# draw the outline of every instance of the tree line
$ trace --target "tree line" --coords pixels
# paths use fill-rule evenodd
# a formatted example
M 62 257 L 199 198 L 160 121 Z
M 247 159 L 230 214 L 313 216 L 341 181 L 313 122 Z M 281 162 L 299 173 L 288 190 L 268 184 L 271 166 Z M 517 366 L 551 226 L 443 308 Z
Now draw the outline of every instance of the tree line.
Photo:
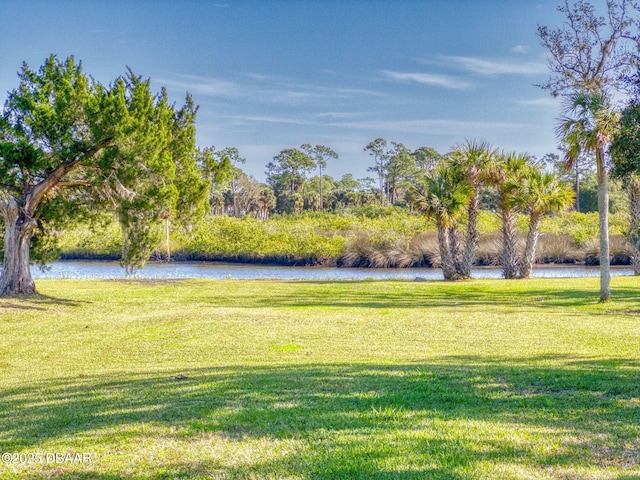
M 218 151 L 210 147 L 205 155 L 200 155 L 204 176 L 210 182 L 209 213 L 216 215 L 243 216 L 249 214 L 264 220 L 273 214 L 297 214 L 305 212 L 347 212 L 365 206 L 395 206 L 412 210 L 411 189 L 426 174 L 435 168 L 438 163 L 455 155 L 454 151 L 442 154 L 431 147 L 421 147 L 412 151 L 400 143 L 377 138 L 363 148 L 372 155 L 373 164 L 367 169 L 377 177 L 356 178 L 348 172 L 338 180 L 325 172 L 330 171 L 330 163 L 339 157 L 329 146 L 305 144 L 298 148 L 287 148 L 278 153 L 266 166 L 266 182 L 261 182 L 241 169 L 246 161 L 235 147 L 228 147 Z M 550 153 L 539 159 L 529 155 L 529 161 L 542 171 L 551 173 L 564 182 L 572 184 L 575 192 L 574 210 L 581 212 L 597 212 L 597 189 L 595 165 L 590 155 L 582 154 L 571 169 L 567 169 L 564 161 L 558 154 Z M 626 210 L 627 204 L 621 181 L 612 184 L 611 212 Z M 481 195 L 481 208 L 492 211 L 497 211 L 497 191 L 488 187 Z M 307 153 L 313 149 L 323 152 L 320 156 Z

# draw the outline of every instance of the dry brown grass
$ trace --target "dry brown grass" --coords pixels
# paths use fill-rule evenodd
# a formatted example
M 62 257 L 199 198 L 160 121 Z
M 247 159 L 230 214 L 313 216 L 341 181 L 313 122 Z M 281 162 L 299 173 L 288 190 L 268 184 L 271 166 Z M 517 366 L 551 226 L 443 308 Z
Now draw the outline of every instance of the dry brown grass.
M 343 254 L 338 261 L 340 267 L 381 268 L 406 268 L 417 267 L 440 268 L 440 257 L 436 232 L 426 232 L 407 239 L 398 239 L 394 242 L 388 240 L 375 242 L 365 234 L 356 235 L 346 246 Z M 551 235 L 543 234 L 539 238 L 536 250 L 536 264 L 568 264 L 585 263 L 589 265 L 599 265 L 599 244 L 597 240 L 588 240 L 578 247 L 570 234 Z M 481 236 L 476 253 L 475 266 L 500 266 L 500 233 L 489 233 Z M 622 235 L 611 236 L 611 265 L 629 265 L 631 261 L 631 247 Z M 517 239 L 519 252 L 523 250 L 526 238 L 525 234 L 519 234 Z

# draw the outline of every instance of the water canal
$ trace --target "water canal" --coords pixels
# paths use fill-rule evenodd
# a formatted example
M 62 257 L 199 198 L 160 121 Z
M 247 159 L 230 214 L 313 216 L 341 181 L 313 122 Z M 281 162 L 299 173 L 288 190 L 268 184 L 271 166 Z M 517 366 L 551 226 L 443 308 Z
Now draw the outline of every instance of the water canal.
M 212 279 L 239 279 L 318 280 L 322 281 L 341 280 L 361 280 L 372 279 L 376 280 L 395 279 L 412 280 L 419 277 L 429 280 L 443 280 L 441 269 L 413 268 L 407 269 L 338 268 L 332 267 L 294 267 L 220 263 L 216 262 L 184 262 L 169 263 L 151 262 L 134 275 L 139 278 L 170 279 L 205 278 Z M 106 279 L 127 277 L 124 270 L 116 261 L 73 261 L 56 261 L 45 271 L 32 266 L 33 279 L 59 278 L 82 279 Z M 599 267 L 545 265 L 534 268 L 532 276 L 539 278 L 560 278 L 599 277 Z M 501 278 L 500 268 L 477 268 L 472 271 L 472 278 Z M 612 267 L 612 276 L 629 276 L 634 274 L 630 267 Z

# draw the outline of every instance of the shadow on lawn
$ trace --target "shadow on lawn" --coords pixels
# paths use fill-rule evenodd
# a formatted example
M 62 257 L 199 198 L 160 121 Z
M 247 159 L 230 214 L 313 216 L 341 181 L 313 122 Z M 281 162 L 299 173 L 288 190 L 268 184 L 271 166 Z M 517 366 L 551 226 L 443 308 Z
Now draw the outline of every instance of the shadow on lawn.
M 405 282 L 398 288 L 394 288 L 394 283 L 361 281 L 339 282 L 295 282 L 300 284 L 292 296 L 290 288 L 279 284 L 274 285 L 268 296 L 255 296 L 252 291 L 246 291 L 241 288 L 231 296 L 225 297 L 225 305 L 242 307 L 251 309 L 269 307 L 351 307 L 376 309 L 449 307 L 458 309 L 468 307 L 480 310 L 485 306 L 494 307 L 498 304 L 505 311 L 511 308 L 517 310 L 542 308 L 546 309 L 559 307 L 571 308 L 597 304 L 599 297 L 596 288 L 542 288 L 523 281 L 514 289 L 505 289 L 501 282 L 510 282 L 502 280 L 492 285 L 478 282 L 472 283 L 429 282 L 412 284 Z M 636 288 L 614 288 L 612 310 L 619 304 L 625 305 L 636 304 L 640 308 L 640 299 Z
M 31 296 L 12 296 L 0 298 L 0 312 L 4 309 L 29 310 L 45 311 L 52 306 L 69 306 L 74 307 L 90 303 L 87 301 L 72 300 L 64 298 L 60 298 L 39 294 Z
M 255 460 L 244 470 L 228 469 L 214 457 L 205 462 L 166 464 L 140 478 L 150 479 L 179 478 L 246 478 L 248 471 L 257 477 L 282 474 L 307 478 L 449 479 L 456 480 L 469 477 L 456 472 L 473 472 L 474 464 L 528 464 L 536 471 L 557 467 L 569 469 L 589 466 L 630 468 L 640 463 L 640 401 L 640 366 L 636 361 L 575 358 L 549 356 L 518 361 L 475 357 L 447 357 L 425 364 L 385 366 L 369 364 L 210 368 L 123 376 L 73 378 L 44 382 L 24 388 L 0 391 L 0 451 L 35 449 L 48 440 L 81 437 L 83 445 L 113 441 L 113 430 L 104 434 L 101 429 L 119 428 L 118 440 L 131 435 L 130 443 L 135 444 L 138 433 L 126 431 L 131 424 L 149 424 L 172 429 L 172 441 L 213 438 L 238 442 L 254 439 L 296 440 L 304 445 L 281 459 L 265 461 Z M 48 477 L 111 480 L 118 476 L 61 472 Z M 513 443 L 513 434 L 529 430 L 538 432 L 539 438 Z M 486 436 L 475 428 L 487 421 L 499 425 Z M 385 471 L 385 465 L 399 461 L 403 468 Z M 534 451 L 536 441 L 550 444 L 547 453 L 544 448 Z

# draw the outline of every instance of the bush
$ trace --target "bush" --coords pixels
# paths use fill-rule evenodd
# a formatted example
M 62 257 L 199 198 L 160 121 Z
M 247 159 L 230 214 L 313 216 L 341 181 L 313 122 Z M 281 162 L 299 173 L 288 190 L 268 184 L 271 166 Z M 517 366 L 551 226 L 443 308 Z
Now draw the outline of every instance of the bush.
M 121 258 L 122 252 L 122 234 L 119 226 L 117 222 L 104 222 L 91 226 L 87 226 L 77 229 L 68 231 L 60 235 L 60 242 L 59 247 L 61 251 L 61 257 L 68 259 L 103 259 L 116 260 Z
M 274 263 L 290 265 L 327 265 L 334 264 L 344 248 L 345 238 L 337 235 L 319 234 L 309 229 L 302 228 L 294 222 L 285 222 L 285 225 L 292 225 L 294 231 L 290 231 L 277 221 L 271 222 L 264 222 L 249 216 L 238 218 L 218 216 L 207 218 L 201 222 L 189 233 L 181 232 L 177 234 L 179 246 L 179 250 L 173 254 L 175 258 L 195 260 L 211 260 Z
M 265 221 L 249 216 L 238 218 L 222 216 L 209 216 L 189 230 L 174 228 L 171 233 L 171 245 L 172 257 L 178 260 L 211 260 L 241 262 L 274 263 L 288 265 L 333 265 L 371 267 L 430 267 L 439 265 L 438 246 L 434 223 L 421 216 L 396 207 L 377 208 L 362 214 L 307 213 L 299 215 L 277 215 Z M 598 238 L 598 213 L 570 213 L 544 218 L 541 224 L 542 235 L 538 248 L 538 258 L 540 262 L 571 263 L 584 261 Z M 61 246 L 63 258 L 119 258 L 121 250 L 121 232 L 116 222 L 97 227 L 86 227 L 63 232 Z M 478 219 L 478 227 L 481 235 L 477 256 L 477 265 L 496 265 L 499 251 L 500 218 L 497 214 L 481 210 Z M 609 217 L 612 237 L 622 235 L 629 225 L 625 214 L 614 214 Z M 527 231 L 527 216 L 518 215 L 517 224 L 521 237 Z M 165 244 L 158 245 L 157 258 L 164 258 Z M 626 262 L 624 250 L 618 249 L 620 254 L 615 258 L 616 262 Z

